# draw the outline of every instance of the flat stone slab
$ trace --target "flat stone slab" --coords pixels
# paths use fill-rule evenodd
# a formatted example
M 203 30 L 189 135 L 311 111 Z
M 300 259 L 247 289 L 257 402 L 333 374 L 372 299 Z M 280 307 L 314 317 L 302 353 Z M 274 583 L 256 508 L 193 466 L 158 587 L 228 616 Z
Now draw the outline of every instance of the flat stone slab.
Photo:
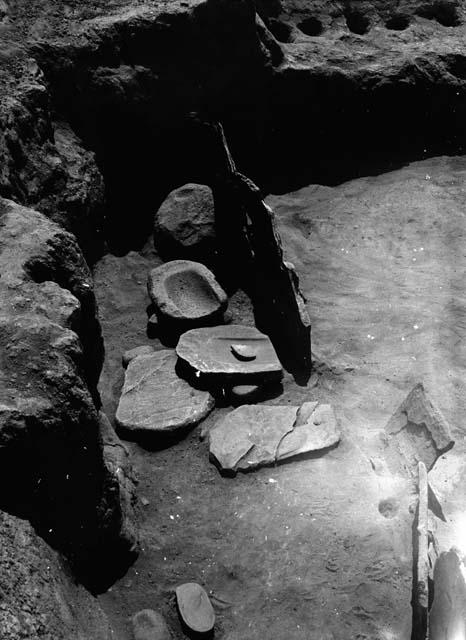
M 210 393 L 192 388 L 186 381 L 178 377 L 175 370 L 177 360 L 175 352 L 168 350 L 161 350 L 150 354 L 138 356 L 130 361 L 126 370 L 125 380 L 116 415 L 116 421 L 122 432 L 135 435 L 171 433 L 195 425 L 211 411 L 214 405 L 214 400 Z
M 422 384 L 417 384 L 394 413 L 386 426 L 383 440 L 386 447 L 385 456 L 389 469 L 394 473 L 406 473 L 411 476 L 416 476 L 418 462 L 423 461 L 428 471 L 431 470 L 439 456 L 449 450 L 454 444 L 448 424 L 439 410 L 429 399 Z
M 212 605 L 206 592 L 201 586 L 196 583 L 187 583 L 176 587 L 176 595 L 179 612 L 183 621 L 187 627 L 196 633 L 203 634 L 210 632 L 213 628 L 215 623 L 215 614 Z
M 148 277 L 148 293 L 155 306 L 157 315 L 171 320 L 186 322 L 209 322 L 218 317 L 226 310 L 228 303 L 228 297 L 216 280 L 212 272 L 201 263 L 185 260 L 175 260 L 159 266 L 152 270 Z
M 228 325 L 195 329 L 188 331 L 181 336 L 176 349 L 178 356 L 196 370 L 203 374 L 232 379 L 238 384 L 258 381 L 262 382 L 280 380 L 283 374 L 282 368 L 270 339 L 253 327 L 237 325 Z M 255 356 L 252 360 L 239 359 L 232 350 L 237 351 L 239 345 L 245 348 L 247 353 L 254 352 Z
M 330 405 L 320 404 L 316 402 L 306 402 L 302 407 L 288 406 L 244 405 L 231 412 L 209 431 L 210 455 L 222 470 L 233 472 L 240 470 L 248 470 L 278 462 L 297 455 L 327 448 L 338 443 L 340 439 L 340 433 L 334 413 Z

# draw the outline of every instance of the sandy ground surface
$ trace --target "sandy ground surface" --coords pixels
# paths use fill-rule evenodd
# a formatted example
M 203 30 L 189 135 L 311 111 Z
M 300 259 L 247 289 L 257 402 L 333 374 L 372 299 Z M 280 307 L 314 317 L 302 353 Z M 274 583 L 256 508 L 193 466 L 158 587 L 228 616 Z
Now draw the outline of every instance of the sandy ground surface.
M 406 478 L 392 476 L 386 471 L 378 433 L 416 382 L 421 382 L 450 423 L 456 442 L 455 449 L 437 463 L 434 473 L 447 520 L 439 535 L 442 543 L 461 542 L 464 498 L 464 438 L 466 297 L 463 290 L 466 261 L 466 158 L 438 158 L 416 163 L 392 173 L 353 181 L 334 188 L 311 186 L 294 193 L 267 199 L 276 210 L 287 258 L 297 266 L 313 322 L 313 348 L 321 363 L 305 388 L 286 377 L 282 396 L 266 402 L 280 404 L 315 400 L 332 402 L 344 433 L 340 446 L 321 457 L 313 456 L 233 478 L 222 478 L 208 459 L 207 444 L 199 440 L 199 427 L 176 446 L 153 453 L 129 443 L 140 482 L 143 551 L 133 568 L 101 600 L 114 625 L 118 640 L 130 640 L 130 615 L 147 606 L 164 612 L 177 638 L 183 637 L 173 600 L 173 588 L 181 582 L 198 581 L 210 592 L 217 615 L 216 637 L 231 640 L 346 640 L 350 638 L 373 640 L 409 640 L 411 622 L 413 488 Z M 121 355 L 126 349 L 149 342 L 145 334 L 147 298 L 145 285 L 148 268 L 158 263 L 158 257 L 149 250 L 123 257 L 106 256 L 96 267 L 95 278 L 106 345 L 106 361 L 100 387 L 106 411 L 113 418 L 123 378 Z M 231 408 L 218 408 L 206 421 L 208 427 Z M 234 303 L 236 319 L 248 314 L 247 307 Z

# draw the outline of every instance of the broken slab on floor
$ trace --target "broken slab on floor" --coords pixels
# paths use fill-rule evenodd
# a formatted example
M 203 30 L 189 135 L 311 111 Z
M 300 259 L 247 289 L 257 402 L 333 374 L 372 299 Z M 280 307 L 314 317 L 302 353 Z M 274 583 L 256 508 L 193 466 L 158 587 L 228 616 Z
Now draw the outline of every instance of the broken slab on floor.
M 210 455 L 223 471 L 234 472 L 241 470 L 248 470 L 282 461 L 288 458 L 302 454 L 327 448 L 338 443 L 340 439 L 340 433 L 334 413 L 330 405 L 321 405 L 317 402 L 306 402 L 302 407 L 288 406 L 244 405 L 231 412 L 209 431 Z
M 214 377 L 221 381 L 227 381 L 237 384 L 251 384 L 255 382 L 266 382 L 280 380 L 284 372 L 269 338 L 253 327 L 238 325 L 207 327 L 190 330 L 181 336 L 176 349 L 178 356 L 187 363 L 196 371 L 202 374 Z M 255 357 L 251 360 L 240 359 L 236 353 L 240 345 L 248 348 L 249 353 L 254 351 Z
M 116 415 L 116 421 L 122 435 L 133 437 L 155 435 L 171 434 L 195 425 L 211 411 L 214 405 L 214 400 L 210 393 L 192 388 L 187 382 L 178 376 L 175 370 L 177 360 L 175 352 L 168 350 L 160 350 L 151 354 L 139 356 L 129 362 L 126 372 L 124 384 Z
M 392 473 L 406 473 L 412 477 L 416 475 L 418 462 L 423 461 L 428 471 L 433 467 L 437 459 L 454 445 L 450 432 L 449 426 L 442 414 L 432 403 L 427 396 L 423 385 L 420 383 L 415 386 L 393 415 L 387 425 L 382 439 L 386 448 L 384 454 L 389 468 Z
M 150 271 L 148 278 L 148 293 L 155 307 L 157 316 L 160 320 L 180 322 L 193 325 L 208 324 L 216 320 L 220 320 L 229 303 L 227 295 L 215 278 L 214 274 L 201 263 L 185 260 L 175 260 L 161 265 Z

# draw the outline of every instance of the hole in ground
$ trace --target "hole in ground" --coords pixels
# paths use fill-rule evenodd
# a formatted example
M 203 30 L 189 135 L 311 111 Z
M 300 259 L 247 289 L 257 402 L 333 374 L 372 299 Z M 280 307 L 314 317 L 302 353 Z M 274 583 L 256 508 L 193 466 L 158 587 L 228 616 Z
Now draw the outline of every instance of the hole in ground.
M 323 30 L 323 23 L 317 18 L 312 16 L 307 18 L 300 22 L 297 26 L 300 31 L 306 35 L 311 36 L 318 36 L 322 34 Z
M 409 16 L 405 15 L 394 15 L 388 19 L 385 23 L 385 27 L 390 30 L 401 31 L 406 30 L 410 24 L 410 20 Z
M 370 25 L 370 21 L 365 15 L 358 11 L 351 11 L 346 14 L 346 23 L 348 27 L 351 32 L 360 35 L 364 35 L 369 31 Z
M 447 27 L 453 27 L 458 26 L 461 22 L 457 6 L 453 3 L 450 2 L 446 1 L 439 1 L 427 6 L 422 7 L 417 13 L 421 17 L 431 20 L 435 20 L 440 24 Z
M 275 18 L 271 18 L 267 21 L 267 25 L 270 31 L 276 39 L 280 42 L 285 43 L 290 43 L 293 39 L 293 29 L 292 25 Z

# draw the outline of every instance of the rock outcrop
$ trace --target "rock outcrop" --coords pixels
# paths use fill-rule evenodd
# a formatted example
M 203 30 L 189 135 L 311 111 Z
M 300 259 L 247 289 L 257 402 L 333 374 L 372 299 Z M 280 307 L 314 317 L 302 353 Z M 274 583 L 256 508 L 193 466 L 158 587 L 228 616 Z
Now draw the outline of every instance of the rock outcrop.
M 34 531 L 29 523 L 0 511 L 0 633 L 2 640 L 21 640 L 25 638 L 63 640 L 77 639 L 84 640 L 110 640 L 114 637 L 108 621 L 97 601 L 81 586 L 77 585 L 68 568 L 58 553 L 50 548 Z
M 117 559 L 113 559 L 112 569 L 127 567 L 135 540 L 128 541 L 122 546 L 121 530 L 110 525 L 114 511 L 120 508 L 106 492 L 107 476 L 99 434 L 97 381 L 101 367 L 102 347 L 90 272 L 73 237 L 39 213 L 5 200 L 0 200 L 0 222 L 2 229 L 0 245 L 0 341 L 2 348 L 0 398 L 0 477 L 1 481 L 0 506 L 31 521 L 44 538 L 67 555 L 86 582 L 105 581 L 106 571 L 105 560 L 115 545 L 122 551 Z

